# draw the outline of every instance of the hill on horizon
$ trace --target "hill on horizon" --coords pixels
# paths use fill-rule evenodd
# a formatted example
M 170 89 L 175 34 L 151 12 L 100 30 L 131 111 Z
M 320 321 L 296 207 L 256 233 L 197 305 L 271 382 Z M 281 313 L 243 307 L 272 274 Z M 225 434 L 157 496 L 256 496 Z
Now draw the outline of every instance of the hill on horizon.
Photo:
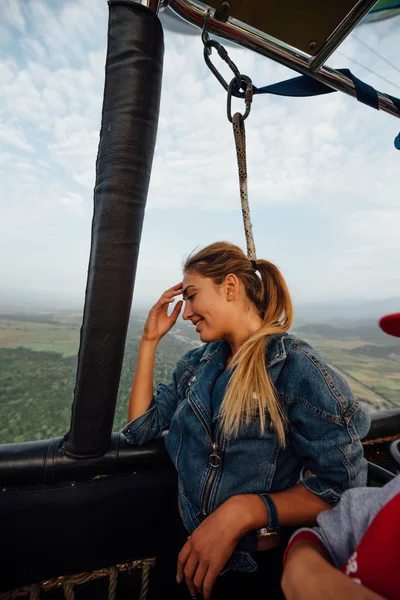
M 400 312 L 400 297 L 393 297 L 377 300 L 353 301 L 333 303 L 314 302 L 316 303 L 294 303 L 295 313 L 295 325 L 300 326 L 312 323 L 326 323 L 342 327 L 346 327 L 355 322 L 370 321 L 374 321 L 377 326 L 379 320 L 383 315 Z
M 334 302 L 294 302 L 295 316 L 295 323 L 297 327 L 311 323 L 327 323 L 340 327 L 347 327 L 350 322 L 366 320 L 373 320 L 377 321 L 386 314 L 400 312 L 400 297 L 394 297 L 375 300 L 346 300 Z M 34 315 L 42 314 L 43 319 L 51 315 L 53 320 L 57 320 L 57 314 L 82 314 L 83 306 L 78 302 L 70 303 L 67 299 L 63 301 L 59 296 L 43 295 L 31 296 L 29 294 L 11 295 L 3 291 L 0 300 L 0 313 L 14 314 L 19 313 L 20 316 Z M 152 306 L 144 307 L 140 299 L 134 296 L 132 306 L 131 317 L 145 317 Z
M 294 328 L 294 333 L 305 336 L 320 337 L 326 339 L 341 340 L 358 339 L 366 342 L 380 344 L 387 346 L 400 346 L 400 339 L 386 334 L 379 327 L 372 319 L 371 321 L 361 321 L 361 325 L 353 322 L 352 326 L 344 327 L 338 327 L 325 323 L 317 323 L 302 325 Z

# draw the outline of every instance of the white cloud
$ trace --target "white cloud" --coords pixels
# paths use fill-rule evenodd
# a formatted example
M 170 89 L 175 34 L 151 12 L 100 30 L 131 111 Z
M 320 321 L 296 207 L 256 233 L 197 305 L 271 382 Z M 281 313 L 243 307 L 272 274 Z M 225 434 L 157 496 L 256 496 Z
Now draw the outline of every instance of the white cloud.
M 338 93 L 317 98 L 301 99 L 256 96 L 246 124 L 249 184 L 249 194 L 259 255 L 278 261 L 297 295 L 320 299 L 339 291 L 344 296 L 356 296 L 362 290 L 370 296 L 400 294 L 400 282 L 393 278 L 398 247 L 398 155 L 392 145 L 400 124 L 395 119 L 358 104 L 352 99 Z M 95 170 L 101 116 L 107 25 L 107 4 L 96 0 L 67 0 L 62 3 L 35 1 L 0 3 L 2 26 L 0 43 L 9 57 L 0 61 L 0 114 L 2 122 L 0 136 L 7 150 L 0 165 L 5 200 L 1 208 L 3 243 L 14 262 L 4 266 L 1 277 L 28 278 L 36 288 L 48 289 L 50 272 L 55 284 L 83 294 L 86 272 Z M 243 244 L 235 150 L 231 127 L 226 118 L 225 92 L 204 64 L 200 37 L 174 36 L 167 32 L 161 109 L 157 141 L 146 214 L 135 295 L 150 298 L 179 276 L 182 257 L 194 247 L 222 237 Z M 230 47 L 228 51 L 242 72 L 250 75 L 257 87 L 292 76 L 288 70 L 251 52 Z M 395 62 L 398 34 L 394 21 L 358 28 L 357 35 Z M 395 72 L 350 37 L 343 46 L 343 52 L 394 81 Z M 331 60 L 335 66 L 351 66 L 355 74 L 395 93 L 372 75 L 337 55 Z M 379 271 L 380 289 L 370 287 L 371 270 Z M 228 79 L 232 75 L 217 56 L 212 58 Z M 243 110 L 243 103 L 235 99 L 233 108 Z M 25 253 L 32 253 L 29 274 Z M 34 250 L 39 234 L 41 250 Z
M 0 13 L 1 21 L 4 25 L 8 25 L 12 28 L 14 28 L 20 32 L 25 32 L 25 20 L 22 12 L 20 3 L 16 0 L 3 0 L 0 9 Z
M 13 146 L 22 150 L 28 151 L 32 151 L 33 147 L 26 140 L 24 132 L 18 129 L 8 125 L 0 123 L 0 140 L 4 142 L 5 144 Z

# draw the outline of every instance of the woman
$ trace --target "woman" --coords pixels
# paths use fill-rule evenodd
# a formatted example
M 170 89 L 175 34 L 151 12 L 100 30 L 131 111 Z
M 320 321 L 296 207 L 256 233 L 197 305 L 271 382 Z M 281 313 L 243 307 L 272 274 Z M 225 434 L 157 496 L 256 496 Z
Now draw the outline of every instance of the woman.
M 277 267 L 265 260 L 250 261 L 236 245 L 220 241 L 207 247 L 186 260 L 183 281 L 165 292 L 150 312 L 144 328 L 130 400 L 129 422 L 123 432 L 130 443 L 141 444 L 159 435 L 167 428 L 166 446 L 178 472 L 180 513 L 186 530 L 191 534 L 179 552 L 177 581 L 185 580 L 192 596 L 201 593 L 208 600 L 215 582 L 217 590 L 231 587 L 230 598 L 245 579 L 247 591 L 259 563 L 272 560 L 273 548 L 279 545 L 280 528 L 313 525 L 319 513 L 335 504 L 346 489 L 366 484 L 367 469 L 360 440 L 368 431 L 369 419 L 352 394 L 347 384 L 310 346 L 287 333 L 294 317 L 287 285 Z M 157 344 L 176 322 L 183 304 L 180 300 L 168 317 L 168 307 L 181 293 L 185 302 L 183 318 L 193 323 L 204 345 L 188 352 L 176 365 L 169 385 L 161 384 L 153 397 L 153 370 Z M 267 575 L 270 584 L 276 571 Z M 217 577 L 228 568 L 228 575 Z

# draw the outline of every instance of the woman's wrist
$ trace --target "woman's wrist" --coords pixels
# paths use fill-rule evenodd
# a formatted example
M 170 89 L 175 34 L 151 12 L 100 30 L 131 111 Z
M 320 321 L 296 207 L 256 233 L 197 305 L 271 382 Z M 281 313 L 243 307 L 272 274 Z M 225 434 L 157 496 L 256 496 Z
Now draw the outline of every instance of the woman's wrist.
M 139 346 L 143 346 L 150 347 L 152 346 L 157 347 L 158 343 L 159 343 L 160 339 L 156 338 L 150 338 L 148 337 L 144 334 L 143 333 L 140 339 Z
M 259 529 L 267 525 L 268 517 L 266 507 L 264 501 L 256 494 L 243 494 L 241 495 L 236 495 L 231 497 L 226 503 L 234 517 L 234 526 L 239 538 L 246 534 L 247 532 Z

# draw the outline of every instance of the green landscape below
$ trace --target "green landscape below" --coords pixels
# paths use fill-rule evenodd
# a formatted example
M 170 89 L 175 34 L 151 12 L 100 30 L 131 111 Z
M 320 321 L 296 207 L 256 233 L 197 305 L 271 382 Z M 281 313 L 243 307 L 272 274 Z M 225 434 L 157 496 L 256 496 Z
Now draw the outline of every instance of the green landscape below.
M 62 435 L 69 429 L 75 382 L 80 329 L 82 316 L 78 313 L 42 314 L 0 314 L 0 443 L 19 442 L 51 438 Z M 297 326 L 291 332 L 309 343 L 338 371 L 346 378 L 353 391 L 370 412 L 389 409 L 400 405 L 400 340 L 384 334 L 373 321 L 360 321 L 347 326 L 338 327 L 326 324 L 312 324 Z M 172 371 L 178 359 L 189 349 L 200 343 L 192 325 L 180 320 L 173 330 L 162 339 L 158 350 L 154 378 L 155 385 L 162 381 L 169 382 Z M 126 423 L 129 394 L 137 358 L 138 346 L 145 316 L 138 314 L 131 317 L 127 339 L 114 423 L 114 431 L 121 430 Z

